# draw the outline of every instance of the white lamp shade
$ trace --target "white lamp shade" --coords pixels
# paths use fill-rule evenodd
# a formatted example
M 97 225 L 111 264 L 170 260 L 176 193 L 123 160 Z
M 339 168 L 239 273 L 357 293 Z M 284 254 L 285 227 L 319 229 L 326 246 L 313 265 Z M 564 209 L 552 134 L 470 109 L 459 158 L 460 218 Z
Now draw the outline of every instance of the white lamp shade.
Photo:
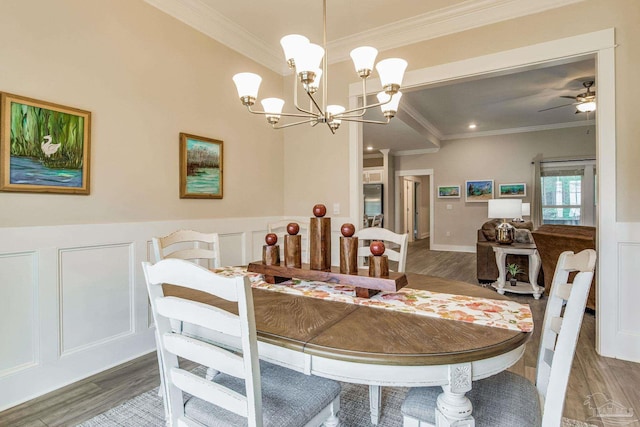
M 577 105 L 576 106 L 577 110 L 581 112 L 592 112 L 596 110 L 596 104 L 593 100 L 588 102 L 584 102 Z
M 321 80 L 322 72 L 322 68 L 318 68 L 314 70 L 315 75 L 313 83 L 312 81 L 309 85 L 308 85 L 310 89 L 314 89 L 311 91 L 314 92 L 319 88 L 319 85 Z
M 243 73 L 239 73 L 233 76 L 233 80 L 236 86 L 239 97 L 243 97 L 247 96 L 257 98 L 258 91 L 262 80 L 260 76 L 256 74 L 252 73 L 245 72 Z
M 529 216 L 531 215 L 530 210 L 530 203 L 522 203 L 522 216 Z
M 522 214 L 522 201 L 519 199 L 490 199 L 488 202 L 488 218 L 494 218 L 507 219 L 520 218 Z
M 401 86 L 405 70 L 408 64 L 405 60 L 398 58 L 390 58 L 381 61 L 375 66 L 380 78 L 382 87 L 394 84 Z
M 276 116 L 280 117 L 285 102 L 281 99 L 277 98 L 266 98 L 260 101 L 266 114 L 269 115 Z
M 387 103 L 380 106 L 383 113 L 392 111 L 397 113 L 400 100 L 402 96 L 402 92 L 397 92 L 391 97 L 391 101 Z M 380 92 L 377 94 L 377 98 L 380 103 L 387 102 L 389 99 L 389 95 L 384 92 Z
M 324 49 L 317 44 L 309 43 L 294 53 L 294 60 L 297 73 L 315 71 L 319 66 L 324 55 Z
M 328 105 L 327 108 L 327 112 L 331 114 L 332 116 L 335 115 L 340 114 L 345 111 L 345 108 L 339 105 Z M 338 119 L 332 119 L 332 122 L 340 124 L 342 120 Z
M 356 71 L 365 70 L 372 70 L 374 66 L 375 60 L 378 53 L 377 49 L 369 46 L 364 46 L 353 49 L 350 54 L 353 61 Z
M 296 34 L 291 34 L 281 38 L 280 43 L 283 49 L 286 61 L 288 61 L 294 57 L 299 49 L 310 43 L 309 39 L 304 36 Z

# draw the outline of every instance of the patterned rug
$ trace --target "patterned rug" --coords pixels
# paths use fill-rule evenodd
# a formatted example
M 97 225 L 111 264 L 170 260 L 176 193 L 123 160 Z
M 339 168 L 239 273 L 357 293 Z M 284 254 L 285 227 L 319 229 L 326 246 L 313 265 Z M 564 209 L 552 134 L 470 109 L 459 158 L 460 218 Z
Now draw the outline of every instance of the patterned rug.
M 158 395 L 156 389 L 142 394 L 122 404 L 79 425 L 81 427 L 164 427 L 164 412 L 162 400 Z M 342 427 L 371 427 L 369 411 L 368 386 L 342 383 L 340 419 Z M 400 408 L 408 389 L 396 387 L 382 387 L 382 413 L 378 427 L 402 427 L 402 419 Z M 595 427 L 590 424 L 564 418 L 561 427 Z

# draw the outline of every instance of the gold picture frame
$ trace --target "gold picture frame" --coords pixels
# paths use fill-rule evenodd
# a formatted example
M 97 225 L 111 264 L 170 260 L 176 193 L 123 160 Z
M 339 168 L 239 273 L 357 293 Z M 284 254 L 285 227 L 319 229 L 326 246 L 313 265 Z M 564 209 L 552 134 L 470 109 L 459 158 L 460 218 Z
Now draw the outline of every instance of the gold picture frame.
M 88 195 L 90 191 L 90 157 L 91 113 L 75 108 L 7 93 L 0 93 L 0 191 L 17 192 L 54 193 Z
M 180 149 L 179 153 L 180 173 L 180 198 L 213 199 L 223 199 L 223 141 L 185 133 L 180 133 Z

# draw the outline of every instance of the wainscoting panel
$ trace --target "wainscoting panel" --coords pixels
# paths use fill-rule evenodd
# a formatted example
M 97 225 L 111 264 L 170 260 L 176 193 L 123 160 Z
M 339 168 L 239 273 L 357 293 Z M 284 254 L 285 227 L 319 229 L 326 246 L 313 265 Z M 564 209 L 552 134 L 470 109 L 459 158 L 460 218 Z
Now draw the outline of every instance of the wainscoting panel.
M 39 332 L 37 318 L 37 255 L 33 252 L 0 255 L 0 335 L 2 339 L 0 365 L 0 377 L 13 374 L 23 369 L 35 366 L 38 362 L 38 338 Z
M 619 243 L 619 261 L 620 265 L 619 276 L 619 288 L 618 303 L 619 309 L 618 328 L 619 334 L 626 338 L 621 342 L 628 343 L 623 348 L 626 359 L 631 360 L 640 361 L 640 312 L 638 309 L 638 301 L 640 301 L 640 265 L 637 260 L 640 260 L 640 243 Z
M 95 246 L 64 249 L 60 250 L 60 275 L 59 284 L 61 323 L 60 344 L 61 354 L 64 358 L 71 352 L 94 345 L 106 340 L 133 333 L 133 320 L 134 288 L 132 271 L 134 262 L 131 242 L 117 245 Z
M 260 257 L 261 244 L 254 248 L 254 236 L 264 238 L 267 223 L 282 219 L 278 217 L 238 218 L 28 227 L 0 227 L 0 332 L 7 343 L 2 345 L 0 353 L 0 411 L 155 350 L 154 330 L 141 263 L 153 259 L 150 241 L 155 236 L 163 236 L 180 229 L 191 229 L 203 232 L 218 232 L 221 237 L 221 260 L 224 265 L 241 265 Z

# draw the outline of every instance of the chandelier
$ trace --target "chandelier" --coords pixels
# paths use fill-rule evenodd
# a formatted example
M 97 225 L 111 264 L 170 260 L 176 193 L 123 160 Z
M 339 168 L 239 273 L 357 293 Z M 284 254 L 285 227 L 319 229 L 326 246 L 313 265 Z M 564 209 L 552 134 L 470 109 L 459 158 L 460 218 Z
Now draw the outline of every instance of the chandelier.
M 326 123 L 333 134 L 343 120 L 365 123 L 386 124 L 395 116 L 402 93 L 399 91 L 407 64 L 405 60 L 398 58 L 391 58 L 380 61 L 375 66 L 379 76 L 383 91 L 377 94 L 378 103 L 367 105 L 366 81 L 372 72 L 378 51 L 374 48 L 367 46 L 359 47 L 351 51 L 350 55 L 354 63 L 356 72 L 362 82 L 362 106 L 347 110 L 341 105 L 327 105 L 328 67 L 326 41 L 326 0 L 323 0 L 323 46 L 311 43 L 307 37 L 295 34 L 287 35 L 280 40 L 288 66 L 294 73 L 294 105 L 297 112 L 283 112 L 284 100 L 277 98 L 265 98 L 261 102 L 264 111 L 257 111 L 252 108 L 256 101 L 262 78 L 257 74 L 245 72 L 233 76 L 240 100 L 250 113 L 264 115 L 267 121 L 275 129 L 281 129 L 297 125 L 308 123 L 314 126 L 320 123 Z M 380 107 L 385 119 L 384 121 L 363 119 L 366 110 L 374 107 Z M 309 107 L 305 109 L 298 104 L 299 85 L 309 98 Z M 292 117 L 303 118 L 303 120 L 279 124 L 281 117 Z M 322 85 L 322 96 L 320 102 L 314 96 Z

